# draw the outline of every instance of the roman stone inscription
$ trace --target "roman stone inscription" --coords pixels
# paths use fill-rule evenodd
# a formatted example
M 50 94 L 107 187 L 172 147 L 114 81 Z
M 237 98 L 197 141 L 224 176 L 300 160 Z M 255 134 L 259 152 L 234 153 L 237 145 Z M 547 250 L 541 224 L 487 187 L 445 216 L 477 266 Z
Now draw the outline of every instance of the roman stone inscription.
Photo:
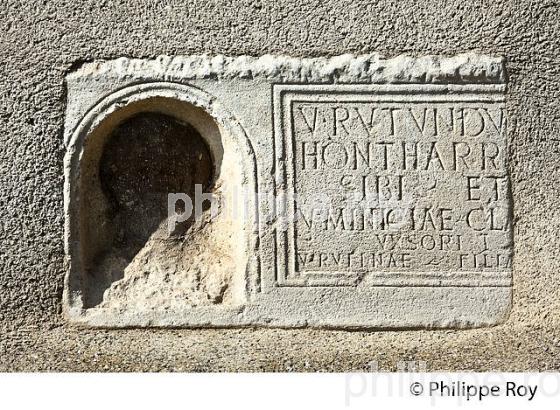
M 506 131 L 507 123 L 502 86 L 371 86 L 333 85 L 312 87 L 284 86 L 275 92 L 277 179 L 287 190 L 286 210 L 294 216 L 286 232 L 278 235 L 280 262 L 279 283 L 289 285 L 350 285 L 369 280 L 373 284 L 469 286 L 500 285 L 508 283 L 511 267 L 512 228 L 507 161 Z
M 63 300 L 64 315 L 73 323 L 97 327 L 308 327 L 348 329 L 467 328 L 503 323 L 512 307 L 512 210 L 508 164 L 505 58 L 470 53 L 453 56 L 398 56 L 388 59 L 378 54 L 305 57 L 283 56 L 159 56 L 153 59 L 122 58 L 87 62 L 66 76 L 67 102 L 64 129 L 64 200 L 66 272 Z M 146 175 L 133 174 L 121 158 L 140 149 L 146 160 L 133 165 Z M 150 194 L 119 202 L 119 193 L 130 196 L 132 190 Z M 161 161 L 179 155 L 177 164 Z

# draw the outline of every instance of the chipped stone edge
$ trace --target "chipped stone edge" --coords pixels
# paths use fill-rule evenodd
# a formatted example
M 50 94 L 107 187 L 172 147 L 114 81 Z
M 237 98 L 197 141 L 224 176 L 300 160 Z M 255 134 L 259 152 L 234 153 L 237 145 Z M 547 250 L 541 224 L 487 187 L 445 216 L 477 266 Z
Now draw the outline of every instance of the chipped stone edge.
M 495 57 L 473 53 L 466 53 L 448 57 L 444 56 L 429 55 L 416 57 L 407 55 L 401 55 L 387 59 L 376 53 L 360 55 L 346 54 L 330 57 L 302 58 L 268 54 L 260 57 L 246 56 L 229 57 L 224 55 L 160 56 L 154 59 L 135 59 L 123 57 L 113 60 L 98 60 L 84 64 L 68 75 L 67 79 L 71 81 L 102 77 L 112 77 L 120 79 L 135 78 L 154 78 L 166 80 L 181 79 L 263 79 L 268 81 L 291 82 L 342 83 L 373 83 L 460 84 L 471 83 L 492 84 L 502 84 L 506 82 L 505 61 L 504 57 Z

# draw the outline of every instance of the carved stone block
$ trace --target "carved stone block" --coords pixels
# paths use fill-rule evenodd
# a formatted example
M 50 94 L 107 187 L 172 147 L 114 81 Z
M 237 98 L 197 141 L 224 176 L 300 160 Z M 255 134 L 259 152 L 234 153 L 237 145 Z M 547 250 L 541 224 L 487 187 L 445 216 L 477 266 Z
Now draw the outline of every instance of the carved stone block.
M 152 60 L 121 59 L 87 63 L 67 77 L 68 101 L 65 130 L 67 153 L 65 161 L 66 248 L 68 264 L 64 302 L 67 315 L 72 322 L 94 326 L 256 326 L 359 328 L 468 327 L 496 324 L 508 317 L 511 302 L 512 258 L 511 196 L 508 176 L 504 62 L 499 58 L 468 54 L 451 57 L 399 57 L 388 59 L 373 55 L 301 59 L 282 56 L 244 57 L 202 56 L 162 57 Z

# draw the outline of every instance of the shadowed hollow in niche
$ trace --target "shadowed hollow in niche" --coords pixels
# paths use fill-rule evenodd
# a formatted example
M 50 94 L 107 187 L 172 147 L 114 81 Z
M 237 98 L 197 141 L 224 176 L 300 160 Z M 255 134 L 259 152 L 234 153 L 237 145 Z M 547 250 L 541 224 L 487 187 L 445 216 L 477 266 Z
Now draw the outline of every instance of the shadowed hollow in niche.
M 114 246 L 121 250 L 128 260 L 132 259 L 167 217 L 167 197 L 169 193 L 185 193 L 193 199 L 196 184 L 200 184 L 204 190 L 208 190 L 212 175 L 212 159 L 208 148 L 197 131 L 189 124 L 181 123 L 168 115 L 153 113 L 143 113 L 127 120 L 114 131 L 103 151 L 100 167 L 100 180 L 103 191 L 110 203 L 110 218 L 115 225 L 116 231 Z M 184 234 L 189 225 L 182 227 L 176 234 Z
M 176 303 L 185 303 L 192 306 L 223 303 L 228 297 L 233 263 L 229 244 L 220 239 L 215 230 L 223 230 L 219 224 L 211 220 L 207 211 L 197 220 L 192 217 L 176 226 L 170 234 L 168 228 L 168 193 L 186 193 L 195 204 L 195 185 L 200 184 L 203 192 L 214 191 L 214 167 L 212 153 L 198 131 L 191 125 L 166 114 L 142 112 L 124 120 L 112 132 L 104 146 L 99 163 L 99 183 L 106 202 L 104 222 L 111 226 L 112 243 L 95 257 L 89 273 L 96 279 L 90 282 L 87 305 L 122 308 L 140 307 L 146 309 L 172 306 Z M 178 201 L 175 211 L 184 212 L 184 203 Z M 203 210 L 207 210 L 210 202 L 203 202 Z M 209 255 L 216 259 L 211 261 Z

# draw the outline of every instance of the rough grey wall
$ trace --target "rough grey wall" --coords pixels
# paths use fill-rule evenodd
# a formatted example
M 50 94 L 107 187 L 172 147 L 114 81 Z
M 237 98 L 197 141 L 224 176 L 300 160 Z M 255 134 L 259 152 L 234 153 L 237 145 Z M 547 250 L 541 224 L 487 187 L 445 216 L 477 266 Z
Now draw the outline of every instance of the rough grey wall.
M 93 370 L 228 370 L 339 370 L 366 369 L 368 361 L 379 360 L 381 368 L 394 369 L 399 360 L 424 360 L 429 369 L 515 370 L 560 368 L 560 252 L 559 169 L 560 115 L 558 109 L 560 93 L 560 40 L 559 5 L 554 1 L 457 1 L 451 2 L 404 0 L 239 1 L 66 1 L 1 0 L 0 5 L 0 321 L 0 370 L 24 369 Z M 59 314 L 63 281 L 62 126 L 65 106 L 64 75 L 83 61 L 124 56 L 153 57 L 162 54 L 223 53 L 228 55 L 277 53 L 310 56 L 378 51 L 388 56 L 404 53 L 421 54 L 453 54 L 469 51 L 506 56 L 509 75 L 508 102 L 511 174 L 513 187 L 515 230 L 514 281 L 514 309 L 507 323 L 493 328 L 465 331 L 348 332 L 313 330 L 153 330 L 101 331 L 73 329 L 65 325 Z

